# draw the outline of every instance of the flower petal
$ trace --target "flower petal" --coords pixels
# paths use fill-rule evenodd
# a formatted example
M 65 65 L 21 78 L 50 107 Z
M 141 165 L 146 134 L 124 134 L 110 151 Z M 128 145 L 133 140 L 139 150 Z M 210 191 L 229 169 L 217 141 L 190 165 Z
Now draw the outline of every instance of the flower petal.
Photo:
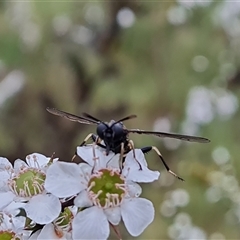
M 53 240 L 57 239 L 56 240 L 60 239 L 65 240 L 66 238 L 64 232 L 59 228 L 57 233 L 55 230 L 54 225 L 50 223 L 50 224 L 45 225 L 42 229 L 37 238 L 37 240 L 47 240 L 49 239 Z
M 4 208 L 10 204 L 13 200 L 15 196 L 11 191 L 7 191 L 9 192 L 0 192 L 0 200 L 1 198 L 0 203 L 0 210 L 4 210 L 2 209 Z
M 12 169 L 13 168 L 12 165 L 7 158 L 1 157 L 0 158 L 0 172 L 8 169 Z
M 161 174 L 157 171 L 152 171 L 145 167 L 142 167 L 142 170 L 130 170 L 127 176 L 125 177 L 129 180 L 131 180 L 135 182 L 140 182 L 145 183 L 152 182 L 158 179 L 160 175 Z
M 8 206 L 4 208 L 4 212 L 10 215 L 14 216 L 18 215 L 21 211 L 21 208 L 25 208 L 23 207 L 27 204 L 24 202 L 18 202 L 12 201 Z
M 61 204 L 58 198 L 55 196 L 51 194 L 38 194 L 30 199 L 28 203 L 26 204 L 24 208 L 26 212 L 28 217 L 34 221 L 39 224 L 46 224 L 50 223 L 58 217 L 60 213 L 61 209 Z
M 83 190 L 86 186 L 86 184 L 87 184 L 81 169 L 78 165 L 74 163 L 60 162 L 59 161 L 54 163 L 48 168 L 45 183 L 45 189 L 49 192 L 60 198 L 69 197 L 74 195 L 78 193 Z
M 132 149 L 127 155 L 125 160 L 125 164 L 130 165 L 131 165 L 131 167 L 139 168 L 139 165 L 140 164 L 142 166 L 146 166 L 147 168 L 147 162 L 143 153 L 141 150 L 142 149 L 134 149 L 136 159 L 137 159 L 137 161 L 135 159 L 134 158 L 134 154 Z M 139 163 L 139 164 L 137 163 L 138 160 Z
M 89 198 L 86 190 L 83 190 L 83 192 L 82 190 L 74 200 L 74 204 L 78 207 L 82 208 L 87 207 L 89 207 L 93 205 L 92 201 Z
M 108 221 L 114 225 L 118 225 L 121 219 L 121 212 L 120 207 L 111 207 L 113 208 L 108 208 L 104 210 L 105 215 L 106 214 Z
M 142 198 L 134 198 L 130 199 L 124 199 L 121 206 L 121 213 L 123 221 L 128 231 L 132 236 L 136 236 L 140 235 L 149 224 L 153 221 L 154 217 L 154 208 L 152 202 L 146 199 Z
M 107 218 L 102 209 L 97 207 L 98 206 L 94 206 L 86 209 L 78 213 L 75 217 L 72 224 L 72 233 L 73 239 L 99 239 L 103 240 L 108 238 L 110 232 L 109 225 Z
M 85 163 L 79 163 L 78 165 L 81 169 L 81 170 L 85 177 L 87 181 L 89 180 L 92 174 L 92 169 L 93 169 L 89 164 Z
M 94 145 L 89 145 L 85 146 L 77 147 L 77 155 L 81 158 L 91 166 L 93 166 L 94 165 L 93 154 Z
M 26 217 L 22 216 L 17 216 L 19 217 L 12 217 L 12 226 L 13 224 L 12 230 L 19 231 L 19 230 L 22 231 L 25 226 L 26 222 Z
M 14 162 L 14 167 L 15 173 L 17 173 L 22 170 L 26 168 L 30 168 L 29 167 L 24 161 L 20 159 L 16 159 Z
M 29 240 L 38 240 L 38 237 L 41 231 L 42 230 L 38 230 L 32 234 L 28 239 Z
M 105 150 L 106 149 L 99 147 L 97 147 L 96 150 L 96 156 L 98 161 L 96 163 L 96 167 L 95 167 L 96 169 L 94 170 L 98 170 L 103 168 L 110 167 L 108 166 L 113 167 L 115 164 L 116 166 L 116 161 L 113 160 L 115 156 L 115 155 L 116 154 L 111 151 L 110 151 L 107 156 Z M 118 160 L 120 155 L 121 154 L 118 154 Z M 119 164 L 118 163 L 117 168 L 119 168 Z
M 10 176 L 10 172 L 6 171 L 1 171 L 0 169 L 0 192 L 4 192 L 9 191 L 8 180 L 9 182 Z
M 26 218 L 22 216 L 15 217 L 5 212 L 5 209 L 4 211 L 0 213 L 1 217 L 0 226 L 0 233 L 1 231 L 0 238 L 1 240 L 6 239 L 4 240 L 9 239 L 8 236 L 10 235 L 4 235 L 4 232 L 14 233 L 14 237 L 10 239 L 19 239 L 23 240 L 23 237 L 28 236 L 29 236 L 30 232 L 29 234 L 23 230 L 24 226 L 25 226 Z M 2 234 L 3 231 L 3 236 Z M 23 236 L 24 235 L 26 236 Z
M 125 160 L 123 169 L 122 174 L 127 180 L 131 180 L 135 182 L 152 182 L 158 179 L 160 174 L 158 171 L 151 171 L 151 170 L 147 168 L 147 163 L 145 159 L 144 155 L 140 149 L 135 149 L 135 153 L 136 159 L 134 159 L 133 154 L 133 150 L 128 153 Z M 140 168 L 141 165 L 141 170 Z
M 115 169 L 120 171 L 120 163 L 119 165 L 120 154 L 118 154 L 114 155 L 106 164 L 107 169 L 108 168 Z
M 26 157 L 26 161 L 29 166 L 33 168 L 39 168 L 39 169 L 44 167 L 49 163 L 50 159 L 50 158 L 45 156 L 42 154 L 37 153 L 33 153 L 27 156 Z
M 7 158 L 1 157 L 0 158 L 0 192 L 5 192 L 9 190 L 8 184 L 7 183 L 9 179 L 10 179 L 13 172 L 13 168 L 12 165 Z
M 105 151 L 101 150 L 103 149 L 95 145 L 86 145 L 88 146 L 77 147 L 77 155 L 80 157 L 91 166 L 93 166 L 96 168 L 93 170 L 97 170 L 102 168 L 106 168 L 107 164 L 108 164 L 115 154 L 112 152 L 109 153 L 108 156 L 106 156 Z
M 142 189 L 140 185 L 136 183 L 131 181 L 128 181 L 126 182 L 127 186 L 127 191 L 128 189 L 127 194 L 128 194 L 127 197 L 133 197 L 131 198 L 138 197 L 141 195 L 142 191 Z

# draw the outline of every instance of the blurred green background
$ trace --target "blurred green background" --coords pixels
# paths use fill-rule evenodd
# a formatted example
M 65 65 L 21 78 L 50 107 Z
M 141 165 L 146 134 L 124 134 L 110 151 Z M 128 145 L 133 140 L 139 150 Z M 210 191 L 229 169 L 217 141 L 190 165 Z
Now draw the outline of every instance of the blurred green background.
M 150 168 L 161 171 L 160 180 L 150 185 L 143 185 L 143 196 L 153 201 L 156 212 L 154 221 L 138 239 L 240 239 L 240 190 L 239 186 L 240 172 L 239 149 L 240 132 L 239 128 L 240 44 L 240 2 L 220 1 L 178 1 L 51 1 L 47 2 L 29 1 L 0 1 L 0 154 L 13 161 L 18 158 L 24 159 L 27 154 L 37 152 L 50 156 L 55 152 L 55 156 L 69 162 L 77 146 L 89 132 L 95 132 L 94 126 L 81 125 L 54 116 L 45 111 L 46 107 L 54 107 L 78 115 L 85 111 L 105 121 L 116 120 L 130 114 L 137 114 L 139 118 L 126 122 L 126 127 L 181 133 L 207 137 L 212 141 L 208 144 L 189 143 L 140 135 L 131 135 L 136 147 L 154 145 L 159 148 L 171 169 L 187 181 L 181 182 L 168 173 L 154 152 L 146 155 Z M 125 228 L 121 226 L 123 239 L 131 239 Z M 117 239 L 113 232 L 110 238 Z

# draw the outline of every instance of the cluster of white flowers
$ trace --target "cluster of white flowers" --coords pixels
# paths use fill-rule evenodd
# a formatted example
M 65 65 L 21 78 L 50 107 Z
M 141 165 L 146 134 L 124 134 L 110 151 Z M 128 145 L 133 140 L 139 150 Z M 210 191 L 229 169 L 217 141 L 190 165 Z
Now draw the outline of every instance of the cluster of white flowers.
M 111 152 L 106 156 L 104 149 L 95 145 L 89 145 L 81 147 L 77 147 L 77 153 L 85 162 L 78 164 L 71 162 L 64 162 L 36 153 L 27 156 L 25 162 L 19 159 L 15 160 L 13 166 L 6 158 L 0 157 L 0 239 L 28 240 L 53 239 L 71 239 L 75 240 L 84 239 L 108 239 L 111 226 L 120 239 L 121 237 L 117 227 L 122 219 L 127 230 L 133 236 L 139 236 L 149 224 L 153 221 L 154 215 L 154 209 L 152 204 L 149 200 L 139 197 L 142 190 L 138 183 L 145 182 L 152 182 L 158 179 L 160 173 L 156 171 L 152 171 L 148 169 L 144 155 L 140 149 L 136 149 L 131 151 L 122 159 L 119 154 L 115 154 Z

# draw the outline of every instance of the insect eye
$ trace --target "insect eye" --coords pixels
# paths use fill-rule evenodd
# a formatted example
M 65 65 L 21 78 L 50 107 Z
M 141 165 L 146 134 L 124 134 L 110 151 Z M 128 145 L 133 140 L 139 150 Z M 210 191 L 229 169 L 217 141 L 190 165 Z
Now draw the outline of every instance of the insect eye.
M 120 123 L 118 123 L 112 126 L 112 130 L 114 134 L 114 138 L 117 138 L 122 137 L 123 131 L 123 125 Z
M 107 127 L 105 124 L 101 123 L 97 126 L 97 130 L 96 131 L 98 136 L 102 139 L 104 138 L 104 132 L 106 131 Z

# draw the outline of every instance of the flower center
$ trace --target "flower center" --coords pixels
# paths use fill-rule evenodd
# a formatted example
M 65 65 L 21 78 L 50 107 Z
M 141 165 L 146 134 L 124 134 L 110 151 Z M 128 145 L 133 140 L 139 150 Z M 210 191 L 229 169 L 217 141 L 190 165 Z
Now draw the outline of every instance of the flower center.
M 16 238 L 15 234 L 12 232 L 4 231 L 0 231 L 0 239 L 3 240 L 13 240 L 11 239 L 17 240 L 21 240 L 18 238 Z
M 107 208 L 116 206 L 120 205 L 121 201 L 124 196 L 126 191 L 125 188 L 125 181 L 117 171 L 106 169 L 102 169 L 95 173 L 94 173 L 90 180 L 88 184 L 89 195 L 92 200 L 94 204 L 100 207 Z
M 44 183 L 46 176 L 45 174 L 37 169 L 33 169 L 29 168 L 22 171 L 21 171 L 19 175 L 11 179 L 10 183 L 9 181 L 9 186 L 12 191 L 17 195 L 21 197 L 30 197 L 41 193 L 44 189 Z
M 70 230 L 71 226 L 71 220 L 73 219 L 73 215 L 69 208 L 64 208 L 64 211 L 60 213 L 59 217 L 54 221 L 56 228 L 55 227 L 55 231 L 57 227 L 63 230 L 68 231 Z

